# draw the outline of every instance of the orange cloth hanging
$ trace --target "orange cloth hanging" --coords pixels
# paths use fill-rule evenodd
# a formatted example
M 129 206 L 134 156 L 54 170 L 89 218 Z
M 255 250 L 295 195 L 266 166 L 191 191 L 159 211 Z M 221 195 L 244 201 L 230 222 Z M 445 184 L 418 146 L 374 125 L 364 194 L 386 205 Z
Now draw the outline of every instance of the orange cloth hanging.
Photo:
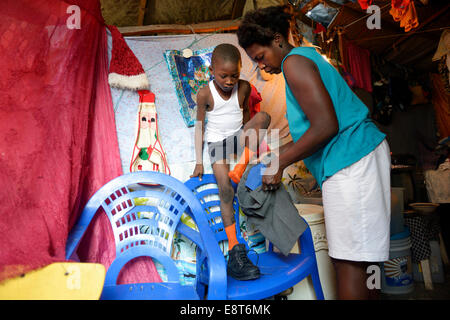
M 392 0 L 391 4 L 392 6 L 393 7 L 399 9 L 404 9 L 410 4 L 411 0 Z
M 409 32 L 412 29 L 418 27 L 419 23 L 415 7 L 414 2 L 409 0 L 392 0 L 392 6 L 389 13 L 393 16 L 394 21 L 400 22 L 401 27 L 405 28 L 405 32 Z

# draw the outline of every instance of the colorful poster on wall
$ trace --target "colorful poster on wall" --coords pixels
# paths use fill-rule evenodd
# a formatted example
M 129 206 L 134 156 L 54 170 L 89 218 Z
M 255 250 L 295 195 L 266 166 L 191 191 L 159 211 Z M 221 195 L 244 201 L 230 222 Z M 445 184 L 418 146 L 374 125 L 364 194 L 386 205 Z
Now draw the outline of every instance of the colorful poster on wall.
M 196 100 L 196 96 L 200 88 L 208 84 L 211 78 L 209 70 L 213 48 L 207 48 L 189 52 L 189 55 L 186 55 L 186 51 L 169 50 L 164 53 L 165 59 L 174 84 L 176 92 L 180 105 L 180 111 L 184 121 L 187 126 L 190 127 L 194 126 L 196 118 L 196 109 L 197 105 Z

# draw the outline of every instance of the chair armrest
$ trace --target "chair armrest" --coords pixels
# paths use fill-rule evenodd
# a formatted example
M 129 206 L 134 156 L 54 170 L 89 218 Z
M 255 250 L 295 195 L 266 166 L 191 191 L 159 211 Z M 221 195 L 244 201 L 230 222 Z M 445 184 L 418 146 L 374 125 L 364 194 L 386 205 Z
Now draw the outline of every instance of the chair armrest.
M 208 284 L 208 289 L 207 300 L 227 300 L 227 273 L 225 260 L 222 252 L 212 232 L 206 232 L 201 235 L 204 249 L 203 253 L 206 257 L 208 262 L 208 275 L 209 279 Z M 199 230 L 203 230 L 205 228 L 209 228 L 205 219 L 199 219 L 197 223 Z
M 210 266 L 209 271 L 209 282 L 207 298 L 209 300 L 227 300 L 227 274 L 225 260 L 222 255 L 220 259 L 214 261 L 215 267 Z M 211 265 L 213 260 L 209 260 Z

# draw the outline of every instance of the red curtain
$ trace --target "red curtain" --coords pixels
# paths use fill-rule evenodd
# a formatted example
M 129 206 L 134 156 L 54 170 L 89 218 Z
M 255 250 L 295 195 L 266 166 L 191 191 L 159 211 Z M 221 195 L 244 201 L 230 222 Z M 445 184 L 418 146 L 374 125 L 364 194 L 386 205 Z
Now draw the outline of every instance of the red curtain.
M 8 0 L 2 2 L 0 13 L 0 205 L 0 281 L 52 263 L 65 260 L 65 247 L 68 234 L 90 196 L 105 183 L 122 173 L 110 90 L 107 80 L 107 36 L 98 0 L 59 1 L 55 0 Z M 101 262 L 108 266 L 114 256 L 111 248 L 95 249 L 95 241 L 92 249 L 84 250 L 86 261 Z M 97 235 L 97 243 L 113 237 L 103 217 L 99 217 L 92 229 L 104 230 Z
M 346 71 L 350 72 L 353 77 L 355 81 L 355 86 L 359 88 L 363 89 L 369 92 L 373 91 L 372 85 L 371 66 L 370 55 L 370 51 L 366 49 L 357 46 L 350 41 L 344 41 L 345 52 L 346 56 Z

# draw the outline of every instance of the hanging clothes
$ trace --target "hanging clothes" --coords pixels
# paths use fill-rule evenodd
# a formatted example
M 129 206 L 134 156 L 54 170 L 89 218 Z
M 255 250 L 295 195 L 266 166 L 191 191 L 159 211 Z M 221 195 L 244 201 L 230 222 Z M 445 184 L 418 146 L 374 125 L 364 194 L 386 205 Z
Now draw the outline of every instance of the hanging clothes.
M 404 27 L 406 33 L 420 25 L 419 23 L 415 7 L 414 2 L 409 0 L 392 0 L 392 6 L 389 12 L 393 17 L 394 21 L 400 22 L 400 27 Z
M 392 0 L 391 5 L 393 7 L 397 9 L 404 9 L 410 4 L 411 0 Z
M 444 82 L 444 85 L 448 93 L 450 93 L 450 80 L 449 76 L 450 68 L 450 29 L 447 29 L 442 32 L 438 46 L 438 47 L 431 61 L 439 61 L 438 70 L 441 75 Z
M 358 0 L 359 6 L 360 4 L 361 9 L 366 10 L 367 10 L 368 6 L 370 6 L 371 5 L 373 0 Z
M 441 59 L 444 55 L 448 55 L 450 52 L 450 29 L 445 29 L 442 33 L 439 40 L 438 47 L 432 59 L 432 61 L 436 61 Z

